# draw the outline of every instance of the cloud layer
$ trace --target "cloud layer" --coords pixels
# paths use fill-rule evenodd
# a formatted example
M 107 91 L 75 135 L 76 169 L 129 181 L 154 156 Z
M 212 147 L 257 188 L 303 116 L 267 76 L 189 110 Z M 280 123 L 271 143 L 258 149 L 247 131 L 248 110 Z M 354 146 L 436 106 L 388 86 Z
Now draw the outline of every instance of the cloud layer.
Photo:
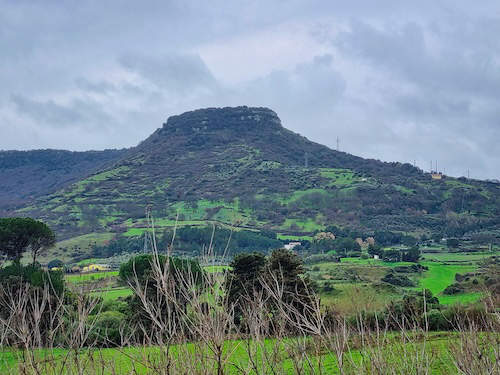
M 500 4 L 495 1 L 482 1 L 480 6 L 464 0 L 405 2 L 395 0 L 338 2 L 316 1 L 212 1 L 93 2 L 33 2 L 0 0 L 0 149 L 60 148 L 82 150 L 133 146 L 147 136 L 171 115 L 200 107 L 236 105 L 268 106 L 279 114 L 285 126 L 321 143 L 334 147 L 339 136 L 341 149 L 361 156 L 390 161 L 414 162 L 425 170 L 433 159 L 449 174 L 461 176 L 469 169 L 473 178 L 500 178 L 500 104 Z

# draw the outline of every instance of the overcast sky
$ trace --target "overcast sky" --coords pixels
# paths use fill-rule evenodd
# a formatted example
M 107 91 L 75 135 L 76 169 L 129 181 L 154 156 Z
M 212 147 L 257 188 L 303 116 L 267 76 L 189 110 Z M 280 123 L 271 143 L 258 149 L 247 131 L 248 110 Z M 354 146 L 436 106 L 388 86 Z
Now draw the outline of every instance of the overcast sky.
M 469 173 L 476 178 L 500 178 L 500 2 L 496 0 L 404 1 L 400 0 L 250 1 L 49 1 L 0 0 L 0 149 L 25 149 L 54 148 L 76 150 L 132 147 L 162 125 L 169 116 L 202 107 L 247 105 L 269 107 L 278 113 L 284 126 L 311 139 L 334 148 L 339 136 L 341 150 L 362 156 L 389 161 L 414 162 L 426 171 L 434 159 L 447 174 L 459 176 Z

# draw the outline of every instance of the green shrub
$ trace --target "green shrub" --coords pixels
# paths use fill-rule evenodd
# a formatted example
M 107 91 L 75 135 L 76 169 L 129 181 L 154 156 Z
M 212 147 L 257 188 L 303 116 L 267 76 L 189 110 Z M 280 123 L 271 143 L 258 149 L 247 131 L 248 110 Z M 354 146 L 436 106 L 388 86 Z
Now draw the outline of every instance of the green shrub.
M 95 317 L 90 316 L 90 319 L 96 319 L 95 324 L 89 336 L 89 341 L 92 342 L 96 341 L 99 345 L 108 347 L 121 345 L 121 334 L 120 329 L 125 319 L 125 315 L 123 313 L 116 311 L 105 311 L 100 313 Z M 122 329 L 126 329 L 124 325 Z
M 390 272 L 384 276 L 381 280 L 382 281 L 393 285 L 406 287 L 410 287 L 414 286 L 414 283 L 407 277 L 403 275 L 397 275 L 391 272 Z
M 453 283 L 455 284 L 450 285 L 444 289 L 443 294 L 448 295 L 452 295 L 462 293 L 465 291 L 465 288 L 461 285 L 457 283 Z
M 15 262 L 8 266 L 0 269 L 0 284 L 5 283 L 12 284 L 12 280 L 15 279 L 21 282 L 26 282 L 35 287 L 42 287 L 45 285 L 50 285 L 50 291 L 59 295 L 64 291 L 65 284 L 64 283 L 64 275 L 62 271 L 46 271 L 41 268 L 39 264 L 31 264 L 24 266 L 18 262 Z
M 442 311 L 435 309 L 431 310 L 427 313 L 427 322 L 429 330 L 437 331 L 448 330 L 452 328 L 450 322 Z

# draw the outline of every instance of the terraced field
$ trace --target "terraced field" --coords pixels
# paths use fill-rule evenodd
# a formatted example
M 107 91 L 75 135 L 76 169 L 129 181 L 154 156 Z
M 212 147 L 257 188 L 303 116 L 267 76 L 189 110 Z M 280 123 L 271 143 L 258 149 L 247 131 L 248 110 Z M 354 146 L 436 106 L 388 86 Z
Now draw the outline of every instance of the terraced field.
M 407 262 L 385 262 L 381 260 L 356 258 L 342 258 L 340 263 L 332 262 L 318 263 L 309 266 L 311 276 L 321 285 L 328 283 L 334 290 L 321 290 L 322 302 L 333 305 L 340 313 L 353 313 L 361 306 L 365 306 L 369 309 L 377 310 L 383 307 L 390 301 L 401 299 L 405 291 L 428 289 L 439 298 L 440 303 L 447 305 L 459 303 L 464 304 L 478 301 L 483 294 L 479 291 L 468 292 L 451 295 L 442 294 L 447 287 L 455 282 L 455 275 L 472 273 L 479 269 L 479 263 L 493 255 L 500 255 L 499 251 L 495 253 L 451 253 L 447 252 L 428 254 L 424 254 L 425 260 L 419 263 L 423 266 L 428 267 L 428 270 L 414 274 L 410 274 L 410 278 L 416 283 L 415 287 L 398 288 L 385 284 L 385 286 L 379 285 L 379 280 L 390 270 L 396 267 L 410 266 L 414 263 Z

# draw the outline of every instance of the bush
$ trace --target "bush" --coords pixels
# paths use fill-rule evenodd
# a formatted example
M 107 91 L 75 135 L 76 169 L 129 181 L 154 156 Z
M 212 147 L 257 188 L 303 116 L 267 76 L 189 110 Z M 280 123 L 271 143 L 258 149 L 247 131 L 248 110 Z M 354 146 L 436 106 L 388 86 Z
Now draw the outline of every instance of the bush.
M 340 261 L 339 257 L 334 254 L 315 254 L 307 257 L 303 260 L 304 264 L 312 264 L 324 262 L 338 262 Z
M 89 341 L 93 343 L 94 339 L 99 345 L 108 347 L 121 345 L 121 338 L 120 327 L 125 318 L 123 313 L 116 311 L 101 311 L 96 318 L 94 327 L 89 336 Z M 89 318 L 94 320 L 94 317 Z
M 447 330 L 452 329 L 452 328 L 449 321 L 443 312 L 440 311 L 436 309 L 432 309 L 434 310 L 430 310 L 427 314 L 427 321 L 429 329 L 429 330 L 438 331 Z
M 14 263 L 0 270 L 0 283 L 10 283 L 9 280 L 16 279 L 22 282 L 26 282 L 35 287 L 42 287 L 46 284 L 50 285 L 50 292 L 52 293 L 61 294 L 64 290 L 64 274 L 60 271 L 45 271 L 37 264 L 24 266 L 18 262 L 14 262 Z
M 414 283 L 407 277 L 403 275 L 397 275 L 391 272 L 387 274 L 380 280 L 382 281 L 393 285 L 406 287 L 410 287 L 414 286 Z
M 448 295 L 452 295 L 462 293 L 465 291 L 465 288 L 461 285 L 457 283 L 456 283 L 447 287 L 443 292 L 443 294 Z
M 321 289 L 322 289 L 322 291 L 326 293 L 330 293 L 337 292 L 337 290 L 330 284 L 332 283 L 324 283 Z

